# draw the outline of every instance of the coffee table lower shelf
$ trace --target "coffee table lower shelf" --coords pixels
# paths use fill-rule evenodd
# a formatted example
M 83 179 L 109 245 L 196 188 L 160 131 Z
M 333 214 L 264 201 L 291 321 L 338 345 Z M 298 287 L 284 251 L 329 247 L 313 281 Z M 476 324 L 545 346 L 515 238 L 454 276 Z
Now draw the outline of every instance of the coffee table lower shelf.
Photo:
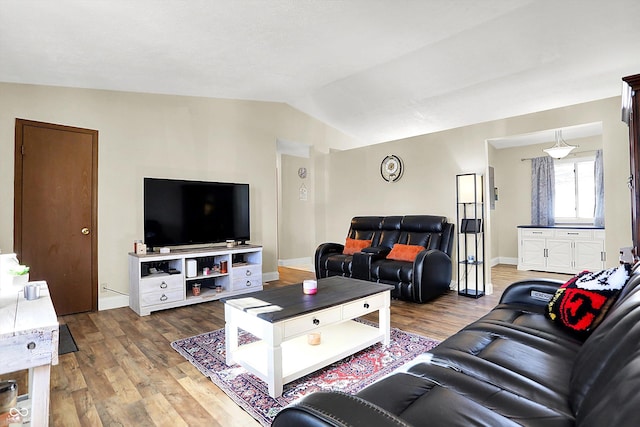
M 351 320 L 317 329 L 312 332 L 321 332 L 321 342 L 318 346 L 308 344 L 306 334 L 282 342 L 282 383 L 285 384 L 317 370 L 384 340 L 385 336 L 384 332 L 378 328 Z M 262 380 L 268 383 L 267 343 L 262 340 L 238 347 L 233 354 L 234 361 Z

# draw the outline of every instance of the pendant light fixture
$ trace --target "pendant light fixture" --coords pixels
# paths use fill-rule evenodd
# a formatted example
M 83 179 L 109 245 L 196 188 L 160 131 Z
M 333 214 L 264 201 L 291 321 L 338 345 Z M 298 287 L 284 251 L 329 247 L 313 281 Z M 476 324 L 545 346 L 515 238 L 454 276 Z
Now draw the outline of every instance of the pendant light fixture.
M 550 156 L 556 159 L 561 159 L 567 156 L 577 146 L 568 145 L 562 138 L 562 130 L 555 130 L 555 145 L 542 151 L 546 152 Z

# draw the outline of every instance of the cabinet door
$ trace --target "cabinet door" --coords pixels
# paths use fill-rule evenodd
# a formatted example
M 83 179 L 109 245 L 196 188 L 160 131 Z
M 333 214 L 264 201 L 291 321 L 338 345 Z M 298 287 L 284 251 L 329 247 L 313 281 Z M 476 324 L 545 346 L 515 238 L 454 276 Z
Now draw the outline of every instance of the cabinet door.
M 530 238 L 522 237 L 520 245 L 521 245 L 520 268 L 523 269 L 544 269 L 546 265 L 545 258 L 545 239 L 535 238 Z
M 604 241 L 597 240 L 595 241 L 576 241 L 574 245 L 575 264 L 575 268 L 578 272 L 585 270 L 595 271 L 604 269 L 604 262 L 602 258 L 602 254 L 604 251 Z
M 546 243 L 547 251 L 547 270 L 552 271 L 566 273 L 573 273 L 573 263 L 572 242 L 571 240 L 557 239 L 547 239 Z

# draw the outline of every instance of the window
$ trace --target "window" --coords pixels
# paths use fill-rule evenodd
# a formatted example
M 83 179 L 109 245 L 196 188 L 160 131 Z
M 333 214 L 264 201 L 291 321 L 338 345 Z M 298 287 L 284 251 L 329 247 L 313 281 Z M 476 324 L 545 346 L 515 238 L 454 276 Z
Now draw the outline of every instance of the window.
M 594 219 L 595 199 L 595 187 L 594 166 L 595 158 L 583 158 L 564 159 L 554 161 L 555 177 L 555 217 L 556 223 L 593 223 Z

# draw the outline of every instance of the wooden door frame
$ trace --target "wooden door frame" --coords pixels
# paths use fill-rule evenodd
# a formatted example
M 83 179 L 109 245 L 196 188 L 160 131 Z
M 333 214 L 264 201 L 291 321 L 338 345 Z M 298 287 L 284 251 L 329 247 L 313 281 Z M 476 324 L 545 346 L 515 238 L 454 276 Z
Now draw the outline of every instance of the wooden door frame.
M 14 252 L 20 257 L 22 250 L 22 192 L 23 188 L 22 177 L 23 170 L 22 153 L 23 127 L 30 126 L 63 131 L 87 134 L 91 136 L 92 144 L 91 209 L 91 277 L 92 311 L 98 311 L 98 219 L 97 215 L 98 207 L 98 130 L 93 130 L 16 118 L 15 131 L 14 170 Z
M 631 198 L 632 241 L 636 259 L 640 256 L 640 148 L 640 122 L 640 99 L 638 95 L 640 88 L 640 74 L 625 77 L 621 80 L 628 85 L 629 90 L 625 93 L 624 89 L 622 94 L 623 102 L 623 112 L 622 119 L 626 122 L 629 127 L 630 171 L 629 183 Z

